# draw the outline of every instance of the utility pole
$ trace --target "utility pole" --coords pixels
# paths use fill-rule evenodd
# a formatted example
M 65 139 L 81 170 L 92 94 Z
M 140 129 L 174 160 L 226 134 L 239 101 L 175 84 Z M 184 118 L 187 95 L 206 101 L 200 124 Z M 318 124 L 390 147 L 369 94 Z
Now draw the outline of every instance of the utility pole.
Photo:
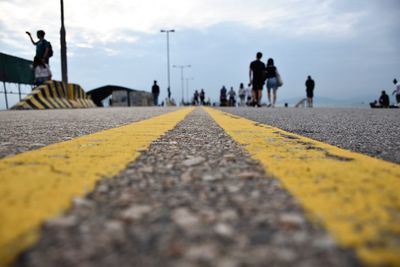
M 190 65 L 173 65 L 174 68 L 180 68 L 181 70 L 181 84 L 182 94 L 182 98 L 181 102 L 183 105 L 184 101 L 184 77 L 183 70 L 184 68 L 188 68 L 192 66 Z
M 60 0 L 61 8 L 61 26 L 60 33 L 61 53 L 61 64 L 62 80 L 67 86 L 68 84 L 68 80 L 67 61 L 67 56 L 66 37 L 66 33 L 64 23 L 64 5 L 63 0 Z
M 173 29 L 169 30 L 163 30 L 159 31 L 162 33 L 166 33 L 167 41 L 167 71 L 168 85 L 168 89 L 171 90 L 170 85 L 170 63 L 169 42 L 169 33 L 171 32 L 175 32 L 175 30 Z
M 191 101 L 190 100 L 189 93 L 189 80 L 194 80 L 194 79 L 193 77 L 190 77 L 185 79 L 186 81 L 186 88 L 187 102 Z

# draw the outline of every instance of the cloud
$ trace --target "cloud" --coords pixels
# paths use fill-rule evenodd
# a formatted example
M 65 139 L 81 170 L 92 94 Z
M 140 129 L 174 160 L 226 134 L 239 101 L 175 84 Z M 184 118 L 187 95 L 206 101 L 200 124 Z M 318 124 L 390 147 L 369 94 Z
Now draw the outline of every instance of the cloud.
M 112 0 L 92 1 L 70 0 L 65 2 L 65 19 L 67 30 L 67 37 L 72 46 L 76 44 L 90 46 L 97 44 L 134 43 L 139 40 L 139 35 L 134 33 L 158 33 L 160 28 L 174 28 L 178 30 L 192 29 L 203 30 L 220 23 L 233 22 L 257 29 L 283 34 L 287 36 L 294 36 L 312 34 L 320 34 L 333 37 L 347 36 L 353 32 L 359 18 L 363 16 L 362 12 L 355 11 L 351 13 L 335 10 L 334 1 L 330 0 L 311 0 L 307 1 L 293 0 L 282 1 L 278 0 L 267 1 L 263 0 L 191 0 L 186 1 L 178 0 L 121 1 Z M 2 40 L 12 45 L 22 41 L 25 37 L 21 34 L 26 30 L 46 29 L 48 39 L 58 39 L 60 21 L 59 17 L 60 9 L 58 1 L 46 1 L 32 0 L 27 2 L 20 0 L 6 1 L 2 0 L 0 4 L 0 9 L 4 11 L 0 19 L 2 33 Z M 19 35 L 15 37 L 15 33 L 17 30 Z

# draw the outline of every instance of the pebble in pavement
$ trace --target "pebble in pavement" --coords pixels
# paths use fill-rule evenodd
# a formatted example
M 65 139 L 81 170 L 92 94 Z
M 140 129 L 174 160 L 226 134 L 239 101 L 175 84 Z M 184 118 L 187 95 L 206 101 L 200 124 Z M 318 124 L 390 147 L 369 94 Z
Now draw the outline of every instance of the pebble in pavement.
M 144 153 L 124 171 L 112 179 L 103 179 L 87 197 L 74 199 L 72 208 L 62 216 L 45 223 L 41 240 L 29 251 L 21 255 L 14 266 L 97 266 L 176 266 L 180 267 L 201 266 L 220 266 L 225 267 L 250 266 L 360 266 L 352 252 L 338 248 L 330 237 L 319 227 L 309 223 L 299 205 L 281 186 L 278 180 L 267 176 L 260 165 L 249 158 L 242 148 L 225 134 L 204 111 L 197 109 L 172 131 L 153 143 L 148 151 Z

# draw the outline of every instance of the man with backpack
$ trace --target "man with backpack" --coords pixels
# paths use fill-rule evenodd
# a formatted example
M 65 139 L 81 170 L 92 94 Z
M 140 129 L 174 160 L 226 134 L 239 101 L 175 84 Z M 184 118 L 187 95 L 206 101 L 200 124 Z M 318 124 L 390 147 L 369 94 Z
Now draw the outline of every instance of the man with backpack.
M 51 44 L 44 38 L 46 33 L 42 30 L 38 30 L 40 31 L 37 31 L 37 38 L 39 39 L 36 43 L 33 39 L 30 32 L 27 31 L 26 33 L 30 38 L 32 44 L 36 46 L 36 52 L 35 57 L 36 57 L 46 64 L 49 64 L 49 58 L 53 56 L 53 50 Z

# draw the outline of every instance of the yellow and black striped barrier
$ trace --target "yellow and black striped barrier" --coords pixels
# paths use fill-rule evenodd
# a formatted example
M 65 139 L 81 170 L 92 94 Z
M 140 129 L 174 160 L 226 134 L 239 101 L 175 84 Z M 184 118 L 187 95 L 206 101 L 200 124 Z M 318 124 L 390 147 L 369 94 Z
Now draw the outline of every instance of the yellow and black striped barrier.
M 33 89 L 31 93 L 29 94 L 14 106 L 13 105 L 12 109 L 49 109 L 84 108 L 92 108 L 97 106 L 94 103 L 81 87 L 80 85 L 74 84 L 69 84 L 67 85 L 59 81 L 53 81 L 48 81 L 41 85 Z

